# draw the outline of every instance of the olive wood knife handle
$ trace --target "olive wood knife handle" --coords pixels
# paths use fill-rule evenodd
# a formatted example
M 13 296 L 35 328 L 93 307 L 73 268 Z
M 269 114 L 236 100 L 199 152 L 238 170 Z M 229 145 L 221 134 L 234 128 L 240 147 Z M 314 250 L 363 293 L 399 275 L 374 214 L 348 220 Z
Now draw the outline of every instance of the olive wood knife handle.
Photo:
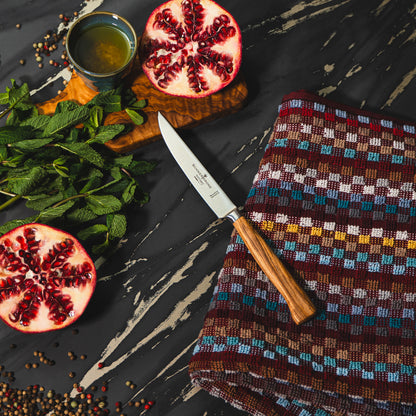
M 245 217 L 239 216 L 233 223 L 235 228 L 245 243 L 257 263 L 286 301 L 290 310 L 293 319 L 296 324 L 301 324 L 310 319 L 316 312 L 316 308 L 302 288 L 297 283 L 280 260 L 257 232 L 251 225 Z

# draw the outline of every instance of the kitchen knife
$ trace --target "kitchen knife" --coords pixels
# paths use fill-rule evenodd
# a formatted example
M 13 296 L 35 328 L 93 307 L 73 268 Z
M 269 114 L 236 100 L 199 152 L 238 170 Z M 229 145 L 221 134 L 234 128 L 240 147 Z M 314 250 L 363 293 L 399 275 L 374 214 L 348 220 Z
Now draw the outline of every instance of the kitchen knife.
M 227 218 L 232 221 L 235 228 L 245 243 L 256 262 L 287 302 L 290 312 L 295 323 L 300 324 L 310 319 L 316 312 L 316 308 L 303 290 L 259 234 L 252 226 L 245 217 L 241 215 L 237 208 L 201 163 L 191 151 L 164 116 L 159 111 L 158 116 L 159 127 L 164 141 L 175 159 L 189 180 L 209 206 L 219 218 Z

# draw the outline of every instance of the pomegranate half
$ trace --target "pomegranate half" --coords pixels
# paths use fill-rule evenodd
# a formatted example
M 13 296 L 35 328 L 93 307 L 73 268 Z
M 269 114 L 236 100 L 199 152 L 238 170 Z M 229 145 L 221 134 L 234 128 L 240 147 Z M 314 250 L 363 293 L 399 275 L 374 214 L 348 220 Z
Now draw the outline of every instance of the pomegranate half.
M 242 53 L 241 30 L 232 15 L 212 0 L 169 0 L 153 11 L 148 20 L 141 38 L 140 57 L 142 68 L 152 84 L 161 91 L 171 95 L 193 98 L 204 97 L 216 92 L 228 85 L 236 76 L 240 68 Z
M 76 238 L 65 232 L 43 224 L 31 223 L 14 229 L 0 237 L 0 318 L 11 327 L 20 331 L 28 333 L 36 333 L 56 330 L 70 325 L 82 315 L 91 297 L 96 285 L 96 271 L 92 260 Z

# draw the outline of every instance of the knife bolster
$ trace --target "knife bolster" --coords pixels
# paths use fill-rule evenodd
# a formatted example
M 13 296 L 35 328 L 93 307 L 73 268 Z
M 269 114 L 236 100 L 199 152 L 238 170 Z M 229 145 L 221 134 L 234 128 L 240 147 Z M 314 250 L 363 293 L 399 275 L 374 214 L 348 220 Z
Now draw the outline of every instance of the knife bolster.
M 235 208 L 229 213 L 225 216 L 233 223 L 238 220 L 241 216 L 241 214 L 237 208 Z

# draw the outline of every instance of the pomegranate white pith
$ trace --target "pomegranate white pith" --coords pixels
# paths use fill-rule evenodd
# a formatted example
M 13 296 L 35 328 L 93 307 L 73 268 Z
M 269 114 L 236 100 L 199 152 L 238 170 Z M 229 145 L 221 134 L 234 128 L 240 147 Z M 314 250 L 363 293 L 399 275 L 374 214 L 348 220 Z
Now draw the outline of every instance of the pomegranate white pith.
M 96 285 L 96 272 L 93 262 L 77 239 L 65 232 L 42 224 L 28 224 L 14 229 L 0 237 L 0 318 L 12 327 L 20 331 L 33 333 L 50 331 L 68 326 L 80 317 L 84 311 L 91 297 Z
M 192 98 L 204 97 L 220 90 L 230 83 L 235 77 L 240 69 L 242 49 L 241 42 L 241 32 L 234 18 L 224 9 L 212 0 L 170 0 L 153 11 L 148 20 L 142 36 L 140 52 L 143 71 L 155 87 L 168 94 Z

